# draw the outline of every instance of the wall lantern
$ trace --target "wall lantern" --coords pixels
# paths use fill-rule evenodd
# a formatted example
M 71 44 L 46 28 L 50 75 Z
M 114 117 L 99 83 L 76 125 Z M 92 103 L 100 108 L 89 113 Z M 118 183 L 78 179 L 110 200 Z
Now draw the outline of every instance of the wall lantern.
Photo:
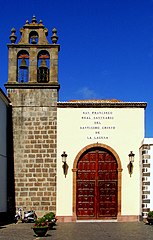
M 66 161 L 67 157 L 67 155 L 65 151 L 63 151 L 62 156 L 61 154 L 63 164 L 62 168 L 63 166 L 63 172 L 65 176 L 65 179 L 68 172 L 68 166 Z
M 129 156 L 128 154 L 129 158 L 129 163 L 127 167 L 128 167 L 128 169 L 130 176 L 130 178 L 133 172 L 133 167 L 134 157 L 135 155 L 131 150 Z

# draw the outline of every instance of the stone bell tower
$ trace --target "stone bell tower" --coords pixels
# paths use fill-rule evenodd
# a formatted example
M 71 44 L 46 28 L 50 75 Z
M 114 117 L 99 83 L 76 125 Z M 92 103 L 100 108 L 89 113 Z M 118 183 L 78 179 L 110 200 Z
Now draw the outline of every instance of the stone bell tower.
M 55 28 L 52 31 L 51 44 L 47 41 L 48 30 L 44 26 L 41 20 L 38 23 L 34 15 L 30 24 L 28 20 L 21 30 L 20 28 L 21 38 L 17 44 L 16 41 L 16 32 L 14 28 L 11 31 L 10 40 L 12 44 L 8 44 L 9 59 L 8 66 L 8 81 L 5 85 L 9 97 L 12 103 L 13 131 L 14 155 L 15 183 L 15 192 L 16 208 L 21 207 L 25 210 L 33 209 L 40 216 L 47 212 L 52 211 L 56 212 L 56 139 L 57 117 L 57 109 L 58 91 L 60 87 L 58 80 L 58 53 L 61 47 L 57 43 L 58 38 L 56 34 L 57 32 Z

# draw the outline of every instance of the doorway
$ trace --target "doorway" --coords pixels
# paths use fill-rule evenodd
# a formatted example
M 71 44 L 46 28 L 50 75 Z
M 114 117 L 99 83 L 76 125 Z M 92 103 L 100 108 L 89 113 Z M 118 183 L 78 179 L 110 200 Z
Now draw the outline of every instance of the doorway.
M 107 149 L 98 147 L 89 149 L 82 154 L 79 159 L 77 163 L 76 182 L 76 211 L 77 219 L 108 219 L 117 218 L 118 208 L 118 165 L 115 156 Z

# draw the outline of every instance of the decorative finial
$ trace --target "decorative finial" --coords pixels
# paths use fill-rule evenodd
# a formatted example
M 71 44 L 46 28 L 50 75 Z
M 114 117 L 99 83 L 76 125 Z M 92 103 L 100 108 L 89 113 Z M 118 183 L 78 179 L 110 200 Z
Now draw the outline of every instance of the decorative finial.
M 57 31 L 55 27 L 52 31 L 53 35 L 51 37 L 52 43 L 55 44 L 57 43 L 58 38 L 57 34 L 56 36 Z
M 29 24 L 29 22 L 30 21 L 26 20 L 26 24 Z
M 37 21 L 35 15 L 33 15 L 32 19 L 32 23 L 37 23 Z
M 15 28 L 12 28 L 11 30 L 11 34 L 9 38 L 10 38 L 11 43 L 14 44 L 16 42 L 17 36 L 15 35 L 16 31 Z
M 41 21 L 40 19 L 39 23 L 43 23 L 42 19 Z

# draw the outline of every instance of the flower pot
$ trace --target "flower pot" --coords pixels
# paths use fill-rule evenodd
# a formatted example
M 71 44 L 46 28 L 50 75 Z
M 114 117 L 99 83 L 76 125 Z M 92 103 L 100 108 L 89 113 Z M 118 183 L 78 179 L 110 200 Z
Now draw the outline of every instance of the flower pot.
M 38 237 L 44 237 L 48 230 L 48 227 L 34 227 L 33 230 Z
M 48 226 L 50 230 L 54 228 L 53 227 L 55 226 L 55 223 L 53 222 L 48 222 Z
M 147 220 L 150 225 L 152 225 L 153 223 L 153 218 L 149 218 L 148 216 Z

